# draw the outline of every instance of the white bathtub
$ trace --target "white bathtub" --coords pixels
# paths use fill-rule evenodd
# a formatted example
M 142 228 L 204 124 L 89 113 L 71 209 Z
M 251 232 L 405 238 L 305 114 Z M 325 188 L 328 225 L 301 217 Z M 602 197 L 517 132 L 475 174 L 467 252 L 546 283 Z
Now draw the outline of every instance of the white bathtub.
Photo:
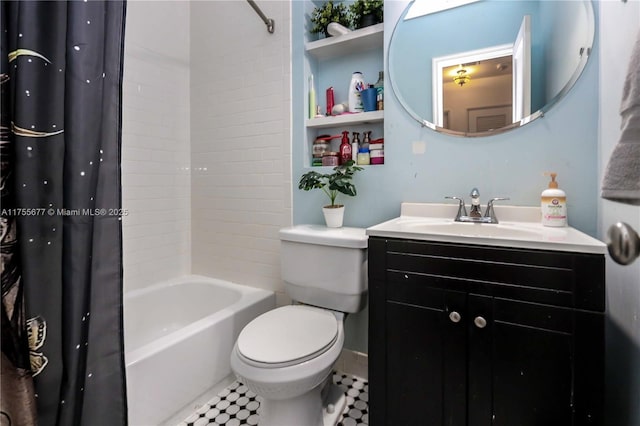
M 271 292 L 195 275 L 190 275 L 126 293 L 124 299 L 125 358 L 126 364 L 129 422 L 130 426 L 150 426 L 160 424 L 230 374 L 230 354 L 238 334 L 247 323 L 257 316 L 275 307 L 275 295 Z

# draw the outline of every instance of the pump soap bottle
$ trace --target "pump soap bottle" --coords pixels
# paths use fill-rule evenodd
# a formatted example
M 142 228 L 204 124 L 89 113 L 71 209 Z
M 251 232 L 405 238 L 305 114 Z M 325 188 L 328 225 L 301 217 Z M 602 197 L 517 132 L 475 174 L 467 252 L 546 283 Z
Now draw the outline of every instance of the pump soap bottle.
M 352 159 L 352 147 L 349 141 L 349 131 L 342 131 L 342 140 L 339 149 L 340 154 L 341 164 L 345 164 Z
M 541 203 L 542 225 L 552 227 L 563 227 L 567 226 L 567 216 L 566 195 L 564 191 L 558 188 L 558 184 L 555 180 L 557 173 L 544 173 L 552 177 L 549 183 L 548 188 L 541 193 Z
M 360 142 L 359 137 L 359 133 L 357 132 L 353 132 L 352 145 L 352 160 L 357 163 L 357 157 L 359 149 Z

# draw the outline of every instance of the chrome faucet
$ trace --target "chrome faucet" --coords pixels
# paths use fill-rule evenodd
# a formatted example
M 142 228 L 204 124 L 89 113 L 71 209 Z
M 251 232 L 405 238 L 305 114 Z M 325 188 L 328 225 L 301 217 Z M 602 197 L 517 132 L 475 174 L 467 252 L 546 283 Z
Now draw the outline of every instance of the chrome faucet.
M 473 218 L 478 218 L 482 217 L 482 214 L 480 204 L 480 194 L 477 188 L 473 188 L 470 193 L 471 201 L 471 207 L 470 211 L 469 216 Z
M 446 196 L 445 199 L 454 199 L 458 201 L 459 205 L 458 211 L 454 220 L 457 222 L 462 222 L 485 223 L 497 224 L 498 220 L 495 214 L 493 205 L 495 201 L 509 200 L 509 198 L 503 197 L 498 197 L 490 199 L 486 207 L 484 215 L 482 215 L 480 200 L 480 194 L 478 188 L 473 188 L 470 193 L 471 201 L 471 206 L 469 214 L 467 214 L 465 203 L 462 198 L 453 196 Z

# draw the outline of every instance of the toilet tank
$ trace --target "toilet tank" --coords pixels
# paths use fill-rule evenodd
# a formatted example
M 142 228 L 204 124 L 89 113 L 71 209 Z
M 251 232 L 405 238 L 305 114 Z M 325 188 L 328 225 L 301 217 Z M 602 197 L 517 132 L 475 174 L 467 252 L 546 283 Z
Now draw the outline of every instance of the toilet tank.
M 368 239 L 364 229 L 347 227 L 333 228 L 316 225 L 297 225 L 297 226 L 281 229 L 279 233 L 281 244 L 281 272 L 287 293 L 294 300 L 307 304 L 343 312 L 358 312 L 365 307 L 367 292 L 367 251 Z

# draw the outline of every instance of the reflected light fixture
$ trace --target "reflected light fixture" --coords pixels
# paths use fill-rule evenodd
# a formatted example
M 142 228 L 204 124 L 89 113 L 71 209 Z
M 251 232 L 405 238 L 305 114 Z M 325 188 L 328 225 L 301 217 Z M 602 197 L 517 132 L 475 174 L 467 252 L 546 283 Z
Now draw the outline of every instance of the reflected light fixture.
M 457 71 L 457 74 L 453 79 L 454 82 L 459 85 L 462 86 L 466 84 L 470 81 L 470 77 L 467 73 L 467 69 L 461 68 Z

